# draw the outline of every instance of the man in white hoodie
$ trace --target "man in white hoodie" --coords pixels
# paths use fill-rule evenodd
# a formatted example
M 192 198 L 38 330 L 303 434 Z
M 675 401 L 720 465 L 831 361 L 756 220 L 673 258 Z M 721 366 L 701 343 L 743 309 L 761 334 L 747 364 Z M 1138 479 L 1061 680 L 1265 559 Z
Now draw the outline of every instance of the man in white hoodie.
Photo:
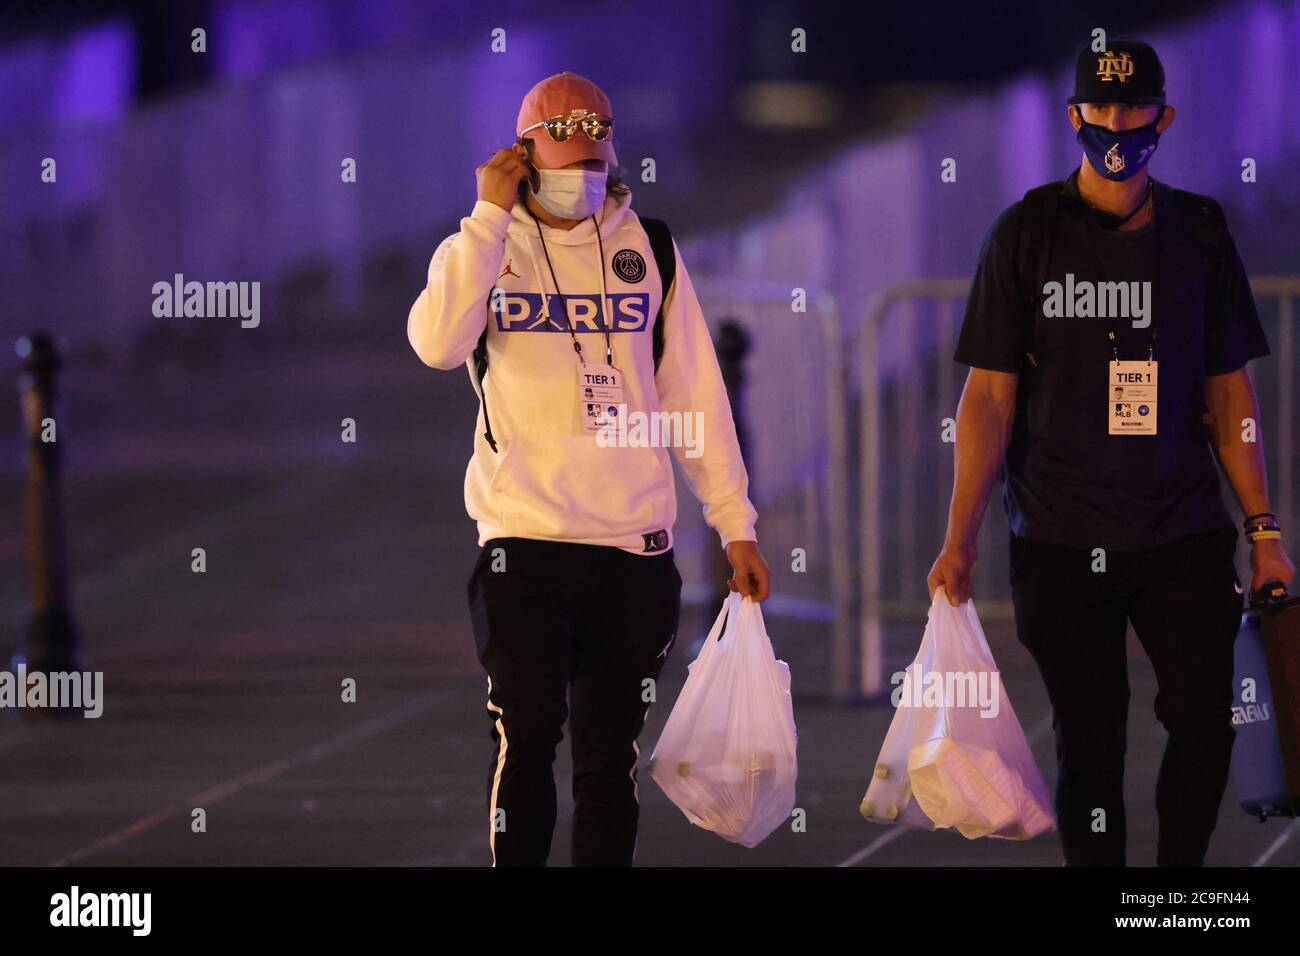
M 614 177 L 613 118 L 608 98 L 594 83 L 568 72 L 544 79 L 527 94 L 519 114 L 516 143 L 477 168 L 478 200 L 458 232 L 440 244 L 429 266 L 427 284 L 408 314 L 408 338 L 423 362 L 440 369 L 466 365 L 481 399 L 474 450 L 465 479 L 465 506 L 478 525 L 480 552 L 467 587 L 477 651 L 488 678 L 487 709 L 495 745 L 488 778 L 489 839 L 494 865 L 544 865 L 557 816 L 552 762 L 566 717 L 570 717 L 574 771 L 574 864 L 627 866 L 633 859 L 638 814 L 637 741 L 678 624 L 681 582 L 672 554 L 675 493 L 669 445 L 733 565 L 729 588 L 761 601 L 768 595 L 768 569 L 757 547 L 747 475 L 708 329 L 680 255 L 662 223 L 641 219 L 630 210 L 630 190 Z

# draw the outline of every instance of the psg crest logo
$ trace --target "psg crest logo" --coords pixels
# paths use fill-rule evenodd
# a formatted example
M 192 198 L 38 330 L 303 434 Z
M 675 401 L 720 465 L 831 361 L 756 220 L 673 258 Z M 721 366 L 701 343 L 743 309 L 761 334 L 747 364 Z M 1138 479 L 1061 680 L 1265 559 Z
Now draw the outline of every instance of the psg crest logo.
M 615 253 L 612 262 L 614 272 L 626 283 L 637 283 L 644 279 L 646 272 L 645 260 L 638 251 L 630 249 L 624 249 Z

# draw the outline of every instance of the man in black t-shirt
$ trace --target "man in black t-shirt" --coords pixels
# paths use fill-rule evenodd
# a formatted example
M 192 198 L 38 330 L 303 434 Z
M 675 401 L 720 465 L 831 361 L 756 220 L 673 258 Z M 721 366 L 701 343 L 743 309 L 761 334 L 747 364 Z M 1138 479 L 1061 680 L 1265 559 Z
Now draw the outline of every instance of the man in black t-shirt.
M 1158 683 L 1156 713 L 1169 734 L 1157 785 L 1160 865 L 1201 865 L 1217 819 L 1231 753 L 1232 649 L 1243 601 L 1233 562 L 1237 533 L 1221 498 L 1218 468 L 1224 472 L 1246 517 L 1255 591 L 1272 579 L 1289 585 L 1295 574 L 1269 506 L 1257 403 L 1246 363 L 1269 352 L 1246 276 L 1217 203 L 1154 181 L 1145 167 L 1176 113 L 1165 102 L 1163 68 L 1148 44 L 1115 40 L 1104 52 L 1081 53 L 1067 113 L 1086 154 L 1069 179 L 1033 190 L 999 217 L 984 243 L 955 358 L 971 367 L 957 415 L 956 477 L 945 544 L 928 577 L 931 595 L 941 586 L 954 605 L 970 597 L 978 528 L 1000 470 L 1011 528 L 1011 580 L 1018 635 L 1040 668 L 1053 706 L 1058 768 L 1055 810 L 1068 865 L 1125 865 L 1123 780 L 1128 695 L 1125 637 L 1129 621 L 1153 664 Z

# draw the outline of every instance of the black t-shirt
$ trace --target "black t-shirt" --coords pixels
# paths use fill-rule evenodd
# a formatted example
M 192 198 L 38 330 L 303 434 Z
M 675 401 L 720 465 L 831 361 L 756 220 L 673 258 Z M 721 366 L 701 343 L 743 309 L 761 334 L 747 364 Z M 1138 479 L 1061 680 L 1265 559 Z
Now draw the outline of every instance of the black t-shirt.
M 1015 269 L 1020 202 L 1002 213 L 986 238 L 967 305 L 955 360 L 970 366 L 1019 374 L 1017 411 L 1005 463 L 1005 503 L 1013 532 L 1024 537 L 1072 547 L 1141 551 L 1185 534 L 1233 524 L 1224 507 L 1209 432 L 1204 422 L 1206 376 L 1228 373 L 1269 352 L 1243 266 L 1225 227 L 1218 247 L 1206 251 L 1183 202 L 1168 188 L 1155 183 L 1156 222 L 1135 231 L 1105 229 L 1079 198 L 1075 174 L 1063 184 L 1047 273 L 1047 282 L 1119 282 L 1150 282 L 1149 328 L 1133 328 L 1132 318 L 1048 317 L 1038 307 L 1030 329 Z M 1108 364 L 1114 357 L 1109 332 L 1115 332 L 1119 360 L 1145 360 L 1153 349 L 1158 366 L 1157 435 L 1108 435 L 1107 396 Z M 1025 359 L 1031 345 L 1036 365 Z

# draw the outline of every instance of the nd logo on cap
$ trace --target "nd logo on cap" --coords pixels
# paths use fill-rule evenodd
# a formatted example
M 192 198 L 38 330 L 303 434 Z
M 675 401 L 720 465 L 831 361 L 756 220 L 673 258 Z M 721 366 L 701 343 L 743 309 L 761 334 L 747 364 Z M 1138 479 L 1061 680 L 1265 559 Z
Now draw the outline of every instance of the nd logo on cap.
M 1126 83 L 1133 74 L 1134 70 L 1133 61 L 1129 53 L 1123 52 L 1117 55 L 1109 50 L 1098 58 L 1097 76 L 1104 82 L 1112 82 L 1117 78 L 1122 83 Z

